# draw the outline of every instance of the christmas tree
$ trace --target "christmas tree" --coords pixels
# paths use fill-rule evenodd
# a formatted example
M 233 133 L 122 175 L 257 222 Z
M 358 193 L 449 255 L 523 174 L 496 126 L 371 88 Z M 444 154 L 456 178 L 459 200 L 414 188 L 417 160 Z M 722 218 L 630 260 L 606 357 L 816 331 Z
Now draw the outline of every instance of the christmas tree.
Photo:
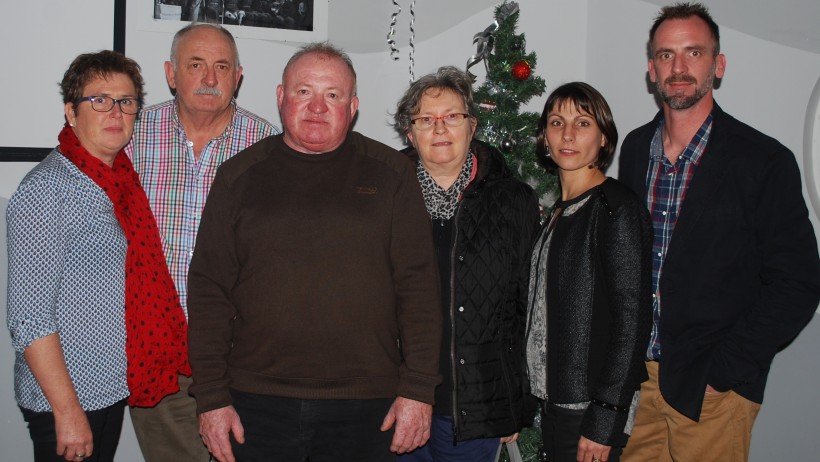
M 524 34 L 516 34 L 519 16 L 519 8 L 517 2 L 505 2 L 495 9 L 495 22 L 474 37 L 477 49 L 466 65 L 468 69 L 477 63 L 484 62 L 487 72 L 485 81 L 474 91 L 474 99 L 477 105 L 478 123 L 476 137 L 498 148 L 505 156 L 508 164 L 519 179 L 531 185 L 536 191 L 544 208 L 551 206 L 557 196 L 557 177 L 546 172 L 539 162 L 535 152 L 535 135 L 540 114 L 532 112 L 519 112 L 521 105 L 526 103 L 534 96 L 543 95 L 546 87 L 545 81 L 532 73 L 536 63 L 536 53 L 526 53 L 526 43 Z M 539 423 L 540 419 L 536 418 L 536 426 L 524 428 L 520 433 L 518 443 L 524 462 L 539 462 L 541 443 Z M 500 460 L 506 462 L 511 459 L 503 449 Z
M 487 70 L 486 79 L 474 92 L 479 122 L 476 137 L 498 148 L 505 156 L 509 165 L 520 179 L 534 188 L 544 206 L 550 206 L 557 195 L 557 177 L 546 172 L 538 161 L 535 151 L 535 135 L 540 114 L 532 112 L 519 112 L 520 106 L 526 103 L 534 96 L 543 95 L 546 86 L 544 79 L 533 74 L 536 63 L 536 53 L 526 53 L 526 43 L 524 34 L 516 34 L 519 16 L 519 8 L 517 2 L 505 2 L 495 9 L 495 22 L 473 38 L 478 50 L 468 63 L 468 69 L 473 65 L 483 61 Z

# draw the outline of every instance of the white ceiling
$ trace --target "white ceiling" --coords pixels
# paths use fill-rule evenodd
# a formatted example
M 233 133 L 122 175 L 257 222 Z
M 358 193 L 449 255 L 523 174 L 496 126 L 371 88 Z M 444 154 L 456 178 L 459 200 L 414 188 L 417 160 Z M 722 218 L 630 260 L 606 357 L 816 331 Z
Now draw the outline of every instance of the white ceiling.
M 707 5 L 713 17 L 721 25 L 752 36 L 789 47 L 820 54 L 820 0 L 706 0 L 702 2 Z M 649 3 L 661 6 L 671 3 L 671 0 L 643 0 Z
M 798 49 L 820 54 L 820 0 L 703 0 L 719 24 L 755 37 Z M 387 37 L 392 14 L 399 10 L 390 0 L 329 0 L 329 18 L 344 18 L 343 22 L 331 20 L 328 31 L 330 40 L 351 53 L 369 53 L 387 49 Z M 426 40 L 444 31 L 453 24 L 500 3 L 502 0 L 419 0 L 415 6 L 416 19 L 421 19 L 414 23 L 416 42 Z M 395 38 L 397 47 L 406 47 L 409 39 L 410 0 L 399 0 L 402 10 L 398 17 Z M 662 7 L 673 0 L 642 0 Z M 488 18 L 487 26 L 492 22 L 492 18 Z

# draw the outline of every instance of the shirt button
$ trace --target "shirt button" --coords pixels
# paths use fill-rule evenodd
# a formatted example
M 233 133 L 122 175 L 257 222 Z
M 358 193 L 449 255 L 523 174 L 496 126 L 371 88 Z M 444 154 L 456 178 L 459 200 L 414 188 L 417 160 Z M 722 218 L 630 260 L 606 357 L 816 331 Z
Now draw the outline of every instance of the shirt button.
M 460 255 L 458 257 L 458 261 L 463 262 L 464 260 L 464 256 Z
M 659 251 L 657 254 L 658 257 L 661 257 L 662 255 L 661 251 L 660 253 Z
M 188 147 L 193 147 L 194 144 L 193 141 L 187 141 L 186 143 Z
M 666 216 L 667 214 L 666 210 L 665 212 L 664 210 L 662 213 L 663 216 Z
M 467 415 L 467 411 L 465 410 L 461 410 L 460 413 L 462 416 L 466 416 Z
M 465 364 L 465 360 L 463 358 L 459 360 L 459 363 L 463 365 Z
M 458 309 L 459 312 L 464 312 L 464 307 L 462 306 L 461 305 Z

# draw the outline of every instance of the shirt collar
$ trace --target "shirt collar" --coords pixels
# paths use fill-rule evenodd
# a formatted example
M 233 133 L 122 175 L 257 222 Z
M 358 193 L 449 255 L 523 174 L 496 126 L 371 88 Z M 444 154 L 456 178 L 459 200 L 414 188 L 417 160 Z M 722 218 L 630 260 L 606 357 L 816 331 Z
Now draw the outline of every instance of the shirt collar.
M 705 150 L 706 145 L 710 136 L 714 117 L 713 110 L 708 115 L 690 142 L 680 155 L 678 160 L 684 160 L 697 165 Z M 663 131 L 665 124 L 665 118 L 661 116 L 651 143 L 650 152 L 650 159 L 655 162 L 665 162 L 665 158 L 663 150 Z

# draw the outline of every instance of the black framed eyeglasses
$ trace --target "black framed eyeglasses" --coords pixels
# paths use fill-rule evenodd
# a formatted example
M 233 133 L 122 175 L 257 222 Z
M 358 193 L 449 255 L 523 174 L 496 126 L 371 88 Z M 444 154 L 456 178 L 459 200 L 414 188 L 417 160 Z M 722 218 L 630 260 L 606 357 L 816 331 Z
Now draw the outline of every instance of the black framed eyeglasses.
M 93 110 L 99 112 L 108 112 L 112 110 L 115 104 L 118 104 L 122 113 L 131 115 L 139 113 L 140 107 L 137 99 L 128 97 L 128 98 L 117 99 L 107 96 L 84 96 L 77 100 L 75 106 L 84 101 L 89 101 Z
M 464 121 L 471 116 L 465 113 L 450 113 L 438 117 L 426 116 L 411 119 L 411 124 L 415 125 L 418 130 L 427 130 L 435 126 L 436 121 L 441 120 L 447 127 L 457 127 L 463 125 Z

